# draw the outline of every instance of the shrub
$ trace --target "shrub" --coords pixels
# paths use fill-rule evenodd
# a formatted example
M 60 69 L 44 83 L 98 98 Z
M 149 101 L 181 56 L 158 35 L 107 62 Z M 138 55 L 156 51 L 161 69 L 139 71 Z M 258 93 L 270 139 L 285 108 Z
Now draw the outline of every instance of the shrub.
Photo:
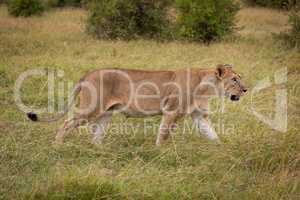
M 11 15 L 18 17 L 18 16 L 22 16 L 27 17 L 33 15 L 40 14 L 44 11 L 44 7 L 41 1 L 39 0 L 12 0 L 8 2 L 8 10 Z
M 284 34 L 283 35 L 283 36 L 286 42 L 287 41 L 290 46 L 300 48 L 300 11 L 296 12 L 295 10 L 290 16 L 289 20 L 291 24 L 291 28 L 289 32 Z
M 209 42 L 220 39 L 226 35 L 232 33 L 235 26 L 234 19 L 239 7 L 234 0 L 176 0 L 176 6 L 178 10 L 178 31 L 179 37 L 187 38 L 187 39 L 206 42 Z
M 298 3 L 297 0 L 243 0 L 247 3 L 251 5 L 256 5 L 266 7 L 281 8 L 290 9 L 292 8 Z
M 51 7 L 63 7 L 68 6 L 77 7 L 81 7 L 84 1 L 85 0 L 47 0 L 47 4 Z
M 132 39 L 141 36 L 153 38 L 154 37 L 162 37 L 167 31 L 168 24 L 166 14 L 166 9 L 169 4 L 169 0 L 93 0 L 89 6 L 89 15 L 87 23 L 87 28 L 89 32 L 94 33 L 97 37 L 102 38 L 107 38 L 114 39 L 118 38 L 127 39 Z

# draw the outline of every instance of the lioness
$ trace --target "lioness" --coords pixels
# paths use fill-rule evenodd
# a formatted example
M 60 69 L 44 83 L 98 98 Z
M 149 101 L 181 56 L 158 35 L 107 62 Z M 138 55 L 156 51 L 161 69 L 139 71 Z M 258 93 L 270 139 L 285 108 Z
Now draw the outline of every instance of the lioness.
M 142 117 L 156 115 L 162 115 L 162 118 L 156 142 L 156 145 L 161 145 L 169 136 L 177 120 L 182 117 L 188 115 L 192 117 L 194 123 L 203 135 L 204 133 L 209 139 L 218 141 L 218 137 L 210 124 L 208 116 L 208 101 L 210 97 L 215 96 L 220 97 L 224 95 L 234 101 L 238 101 L 247 90 L 239 75 L 235 73 L 230 65 L 225 65 L 221 64 L 214 69 L 182 69 L 174 71 L 151 71 L 120 69 L 100 69 L 89 73 L 82 78 L 74 91 L 73 100 L 66 108 L 65 112 L 56 119 L 56 120 L 63 116 L 68 111 L 76 96 L 79 94 L 79 108 L 75 113 L 75 117 L 69 120 L 65 121 L 64 126 L 58 131 L 55 142 L 59 143 L 63 143 L 64 138 L 70 131 L 79 126 L 85 121 L 98 124 L 100 126 L 93 126 L 92 131 L 94 136 L 93 143 L 101 143 L 104 136 L 104 132 L 112 117 L 113 112 L 119 112 L 124 114 L 129 117 Z M 38 121 L 36 113 L 27 113 L 28 117 L 34 121 Z

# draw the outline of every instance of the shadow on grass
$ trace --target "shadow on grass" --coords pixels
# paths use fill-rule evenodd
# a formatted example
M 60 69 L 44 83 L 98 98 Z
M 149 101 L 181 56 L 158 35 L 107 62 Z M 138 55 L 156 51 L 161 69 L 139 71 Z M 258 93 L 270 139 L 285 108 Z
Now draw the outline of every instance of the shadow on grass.
M 59 200 L 70 200 L 74 199 L 79 200 L 98 199 L 105 200 L 119 200 L 125 199 L 120 195 L 120 191 L 118 186 L 113 184 L 109 182 L 90 182 L 77 180 L 75 181 L 67 181 L 61 185 L 59 184 L 46 189 L 47 190 L 40 190 L 32 195 L 29 194 L 26 199 L 32 199 L 39 200 L 37 199 Z

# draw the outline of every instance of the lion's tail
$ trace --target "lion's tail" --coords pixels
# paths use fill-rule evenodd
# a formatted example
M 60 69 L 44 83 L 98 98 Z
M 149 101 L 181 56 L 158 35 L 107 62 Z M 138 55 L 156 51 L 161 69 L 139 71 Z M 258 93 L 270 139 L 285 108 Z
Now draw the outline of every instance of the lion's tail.
M 75 87 L 73 90 L 69 103 L 65 107 L 63 112 L 52 118 L 47 118 L 39 119 L 38 115 L 36 113 L 32 112 L 30 112 L 26 113 L 28 118 L 33 121 L 36 122 L 52 122 L 57 121 L 66 115 L 66 113 L 68 113 L 70 109 L 73 105 L 75 102 L 76 98 L 81 90 L 81 84 L 82 80 L 80 80 L 80 81 Z

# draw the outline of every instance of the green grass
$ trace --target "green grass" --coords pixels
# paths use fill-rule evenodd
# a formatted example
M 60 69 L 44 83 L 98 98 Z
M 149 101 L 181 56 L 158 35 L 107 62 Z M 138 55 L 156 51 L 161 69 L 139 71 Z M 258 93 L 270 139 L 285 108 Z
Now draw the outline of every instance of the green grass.
M 238 14 L 239 25 L 244 27 L 237 36 L 227 39 L 223 42 L 207 46 L 196 43 L 173 42 L 161 43 L 147 40 L 129 41 L 97 41 L 84 33 L 85 10 L 75 9 L 62 9 L 50 11 L 39 17 L 14 19 L 8 15 L 5 7 L 0 7 L 0 13 L 0 199 L 173 199 L 298 199 L 300 192 L 300 138 L 299 131 L 300 83 L 299 79 L 300 65 L 300 57 L 298 51 L 285 49 L 272 35 L 286 29 L 287 14 L 278 11 L 262 9 L 244 9 Z M 75 131 L 61 147 L 52 145 L 56 130 L 63 122 L 49 124 L 29 122 L 14 103 L 13 89 L 16 78 L 25 70 L 35 68 L 60 69 L 65 71 L 65 79 L 76 81 L 86 72 L 96 68 L 113 67 L 151 69 L 151 70 L 214 66 L 219 63 L 233 63 L 251 90 L 259 80 L 269 77 L 272 81 L 275 70 L 288 67 L 288 81 L 286 85 L 288 96 L 288 131 L 283 133 L 274 130 L 261 122 L 248 110 L 251 105 L 251 97 L 250 93 L 237 103 L 226 101 L 226 109 L 224 114 L 214 113 L 211 120 L 216 124 L 221 119 L 225 125 L 225 131 L 217 129 L 223 144 L 217 145 L 191 131 L 183 133 L 182 121 L 177 132 L 165 146 L 158 148 L 154 145 L 157 129 L 144 136 L 142 127 L 122 136 L 115 128 L 106 135 L 103 145 L 97 146 L 91 144 L 89 135 Z M 45 91 L 40 89 L 44 84 L 44 79 L 37 79 L 25 83 L 23 98 L 25 102 L 37 105 L 46 105 L 47 99 Z M 264 113 L 272 114 L 274 109 L 274 92 L 277 88 L 273 87 L 255 96 L 253 103 L 256 109 Z M 131 124 L 141 124 L 143 119 L 127 119 Z M 116 115 L 113 122 L 120 122 L 126 120 L 123 116 Z M 150 118 L 153 124 L 158 125 L 160 117 Z

